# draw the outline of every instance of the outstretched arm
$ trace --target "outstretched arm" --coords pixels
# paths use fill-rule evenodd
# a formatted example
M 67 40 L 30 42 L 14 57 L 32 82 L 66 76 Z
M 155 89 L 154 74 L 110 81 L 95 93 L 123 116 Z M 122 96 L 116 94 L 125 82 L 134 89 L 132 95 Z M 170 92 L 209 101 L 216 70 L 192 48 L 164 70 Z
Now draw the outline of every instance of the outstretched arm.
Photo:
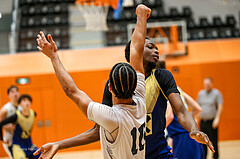
M 50 58 L 51 61 L 57 77 L 64 91 L 68 97 L 76 103 L 84 115 L 87 117 L 87 109 L 89 104 L 92 100 L 89 98 L 87 94 L 80 90 L 79 90 L 71 77 L 65 69 L 57 53 L 57 47 L 50 34 L 47 36 L 49 41 L 49 43 L 45 37 L 44 33 L 41 31 L 40 30 L 40 35 L 37 36 L 38 47 L 37 47 L 39 50 L 40 51 Z
M 88 130 L 85 132 L 74 137 L 64 140 L 53 143 L 48 143 L 40 147 L 34 154 L 34 155 L 38 155 L 41 151 L 42 153 L 40 158 L 47 158 L 45 157 L 53 158 L 56 153 L 61 149 L 64 149 L 77 146 L 80 146 L 92 143 L 100 140 L 99 130 L 100 126 L 97 124 L 95 124 L 95 125 L 92 129 Z M 108 81 L 105 86 L 103 98 L 102 103 L 107 105 L 112 106 L 112 96 L 108 89 L 108 85 L 109 81 Z
M 184 127 L 186 130 L 190 132 L 190 137 L 194 139 L 198 142 L 204 144 L 205 144 L 209 147 L 212 152 L 215 152 L 211 142 L 206 134 L 200 131 L 199 130 L 195 121 L 192 116 L 185 107 L 183 103 L 179 94 L 180 93 L 171 93 L 168 97 L 169 100 L 175 114 L 180 125 Z
M 41 151 L 42 153 L 40 157 L 41 158 L 48 158 L 50 159 L 54 157 L 54 156 L 58 151 L 59 150 L 68 148 L 72 147 L 79 146 L 95 142 L 99 140 L 99 125 L 96 124 L 92 129 L 90 129 L 83 133 L 71 138 L 53 143 L 48 143 L 40 147 L 34 154 L 34 155 L 38 155 Z
M 148 17 L 150 16 L 151 11 L 152 10 L 147 7 L 143 5 L 138 5 L 137 9 L 136 7 L 137 22 L 136 27 L 133 33 L 130 48 L 130 63 L 137 73 L 138 72 L 144 74 L 143 61 L 143 53 L 145 41 L 146 33 L 146 25 Z

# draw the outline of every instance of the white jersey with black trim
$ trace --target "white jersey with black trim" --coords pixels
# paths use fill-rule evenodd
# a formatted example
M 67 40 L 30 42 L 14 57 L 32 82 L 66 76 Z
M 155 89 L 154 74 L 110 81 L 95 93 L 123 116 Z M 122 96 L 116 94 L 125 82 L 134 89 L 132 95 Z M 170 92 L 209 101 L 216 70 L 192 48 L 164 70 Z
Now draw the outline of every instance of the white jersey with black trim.
M 95 122 L 100 125 L 100 132 L 101 148 L 103 155 L 104 159 L 141 159 L 145 158 L 145 136 L 144 138 L 146 127 L 146 111 L 145 88 L 145 77 L 142 73 L 137 73 L 138 80 L 137 81 L 137 87 L 135 91 L 135 95 L 133 96 L 133 100 L 135 103 L 135 105 L 126 105 L 122 104 L 114 105 L 111 107 L 98 103 L 90 102 L 87 113 L 89 119 Z M 106 136 L 108 131 L 108 135 L 115 131 L 117 128 L 118 132 L 114 142 L 113 143 L 109 142 L 108 138 Z
M 14 106 L 9 102 L 7 103 L 2 107 L 7 110 L 7 114 L 6 118 L 7 118 L 15 114 L 16 112 L 16 110 L 21 110 L 21 106 L 17 106 L 19 107 L 17 108 Z M 9 142 L 8 146 L 12 145 L 13 131 L 4 131 L 4 135 L 3 137 L 4 141 L 9 141 Z

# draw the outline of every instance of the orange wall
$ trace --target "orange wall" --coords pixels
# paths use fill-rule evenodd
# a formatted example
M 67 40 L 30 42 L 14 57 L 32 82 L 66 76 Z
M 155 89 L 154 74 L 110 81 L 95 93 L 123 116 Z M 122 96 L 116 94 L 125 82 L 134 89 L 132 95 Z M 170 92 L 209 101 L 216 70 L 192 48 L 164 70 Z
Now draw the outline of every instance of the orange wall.
M 26 93 L 30 94 L 33 98 L 32 108 L 37 112 L 36 124 L 33 129 L 33 133 L 32 135 L 33 141 L 37 146 L 41 146 L 43 144 L 47 142 L 51 142 L 60 140 L 68 138 L 74 136 L 91 128 L 95 125 L 93 122 L 87 120 L 86 116 L 83 116 L 79 109 L 65 94 L 56 78 L 54 74 L 48 74 L 46 75 L 36 75 L 30 76 L 31 82 L 29 85 L 23 86 L 19 86 L 20 92 L 21 94 Z M 94 101 L 101 102 L 103 92 L 106 80 L 108 78 L 109 70 L 103 70 L 101 71 L 91 71 L 87 72 L 71 73 L 71 75 L 75 81 L 78 87 L 85 91 Z M 0 104 L 2 105 L 6 103 L 8 98 L 7 99 L 6 91 L 8 86 L 15 83 L 16 77 L 7 77 L 5 78 L 0 78 L 0 82 L 1 84 L 0 88 L 1 100 Z M 100 148 L 99 142 L 85 146 L 79 147 L 72 150 L 79 150 L 96 149 Z M 46 122 L 46 120 L 50 121 L 52 125 L 48 126 L 37 127 L 37 122 Z M 0 150 L 0 158 L 3 153 L 2 147 Z
M 179 70 L 179 73 L 173 73 L 173 74 L 178 85 L 186 92 L 194 98 L 197 99 L 197 97 L 199 90 L 203 89 L 202 83 L 203 77 L 212 77 L 214 82 L 213 86 L 221 91 L 224 99 L 223 110 L 220 123 L 219 130 L 219 134 L 220 140 L 240 139 L 240 129 L 239 125 L 240 121 L 239 111 L 240 111 L 238 98 L 240 97 L 238 93 L 240 89 L 240 83 L 239 85 L 240 77 L 240 61 L 238 62 L 234 62 L 218 63 L 191 65 L 178 66 Z M 170 71 L 176 66 L 169 66 L 167 67 Z
M 42 144 L 67 138 L 78 134 L 87 130 L 95 124 L 85 118 L 77 107 L 64 93 L 53 71 L 50 61 L 45 56 L 38 53 L 28 53 L 30 54 L 7 55 L 0 56 L 0 105 L 5 104 L 8 100 L 6 92 L 8 86 L 15 83 L 16 77 L 30 77 L 31 83 L 20 87 L 20 93 L 27 93 L 33 96 L 33 108 L 37 113 L 37 122 L 43 123 L 47 120 L 51 121 L 51 126 L 46 126 L 38 127 L 36 122 L 36 124 L 33 130 L 33 141 L 37 146 L 41 146 Z M 179 86 L 189 94 L 196 98 L 199 90 L 202 89 L 202 79 L 207 76 L 213 77 L 214 81 L 214 86 L 222 92 L 224 100 L 224 108 L 220 126 L 220 140 L 235 139 L 240 139 L 240 130 L 239 126 L 240 120 L 240 116 L 237 114 L 240 110 L 237 98 L 240 87 L 240 39 L 236 40 L 226 40 L 199 42 L 192 42 L 188 44 L 189 53 L 187 56 L 171 58 L 167 59 L 167 66 L 170 71 L 174 68 L 178 68 L 179 72 L 173 74 Z M 94 101 L 101 102 L 104 85 L 108 77 L 109 71 L 115 62 L 124 61 L 124 47 L 112 47 L 103 49 L 64 51 L 60 51 L 60 56 L 66 68 L 70 73 L 79 88 L 85 91 Z M 91 144 L 86 146 L 70 149 L 69 150 L 95 149 L 100 148 L 99 143 Z M 0 146 L 0 157 L 4 156 L 4 151 Z

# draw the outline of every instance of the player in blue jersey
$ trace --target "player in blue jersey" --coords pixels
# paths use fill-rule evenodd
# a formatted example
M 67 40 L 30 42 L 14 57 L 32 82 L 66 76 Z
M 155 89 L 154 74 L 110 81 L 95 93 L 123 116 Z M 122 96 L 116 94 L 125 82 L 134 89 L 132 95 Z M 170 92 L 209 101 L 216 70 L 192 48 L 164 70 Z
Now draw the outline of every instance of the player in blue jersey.
M 190 138 L 189 133 L 189 132 L 182 127 L 178 122 L 176 116 L 173 112 L 170 105 L 168 105 L 169 112 L 168 110 L 167 112 L 167 116 L 174 116 L 172 120 L 173 121 L 168 121 L 166 122 L 170 123 L 167 128 L 168 132 L 168 136 L 172 138 L 173 140 L 172 147 L 173 145 L 173 157 L 179 159 L 205 159 L 204 152 L 202 144 L 201 144 Z M 184 104 L 189 111 L 190 108 L 191 113 L 195 119 L 196 120 L 198 120 L 199 115 L 201 111 L 201 109 L 200 105 L 178 87 L 179 92 L 181 97 Z M 169 119 L 168 117 L 167 120 Z
M 22 107 L 22 111 L 16 111 L 16 114 L 13 115 L 0 122 L 0 138 L 4 143 L 8 143 L 8 141 L 3 141 L 2 130 L 2 126 L 3 126 L 9 123 L 16 123 L 16 128 L 14 132 L 13 139 L 13 146 L 12 150 L 13 156 L 14 159 L 25 159 L 27 158 L 32 159 L 36 159 L 41 155 L 35 156 L 33 154 L 35 150 L 36 152 L 37 148 L 32 142 L 31 137 L 31 132 L 33 127 L 34 121 L 36 115 L 34 111 L 30 108 L 32 101 L 32 97 L 26 94 L 22 94 L 24 95 L 21 95 L 18 102 L 21 107 Z

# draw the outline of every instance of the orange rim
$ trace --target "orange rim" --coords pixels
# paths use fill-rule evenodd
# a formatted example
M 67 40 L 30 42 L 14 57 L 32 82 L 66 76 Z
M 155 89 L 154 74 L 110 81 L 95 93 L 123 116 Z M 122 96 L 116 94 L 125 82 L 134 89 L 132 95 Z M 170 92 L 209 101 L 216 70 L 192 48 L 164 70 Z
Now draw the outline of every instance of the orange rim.
M 98 5 L 103 6 L 110 6 L 114 9 L 118 8 L 117 7 L 118 0 L 75 0 L 76 5 L 77 4 L 84 5 L 93 5 L 100 6 Z

